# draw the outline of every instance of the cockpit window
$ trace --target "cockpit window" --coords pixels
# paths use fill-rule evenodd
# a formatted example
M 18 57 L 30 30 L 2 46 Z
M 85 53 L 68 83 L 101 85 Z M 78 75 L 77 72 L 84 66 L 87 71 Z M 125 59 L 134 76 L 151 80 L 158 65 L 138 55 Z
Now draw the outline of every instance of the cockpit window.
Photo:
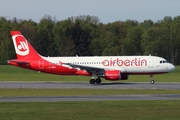
M 166 60 L 162 60 L 161 62 L 160 60 L 160 64 L 165 63 L 170 63 Z

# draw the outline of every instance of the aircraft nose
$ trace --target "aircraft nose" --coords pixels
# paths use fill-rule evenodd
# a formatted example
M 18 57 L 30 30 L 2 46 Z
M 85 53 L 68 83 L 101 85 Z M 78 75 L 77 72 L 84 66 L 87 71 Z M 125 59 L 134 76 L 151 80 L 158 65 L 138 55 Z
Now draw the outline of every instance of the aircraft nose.
M 169 70 L 172 71 L 175 69 L 175 66 L 172 64 L 169 65 Z

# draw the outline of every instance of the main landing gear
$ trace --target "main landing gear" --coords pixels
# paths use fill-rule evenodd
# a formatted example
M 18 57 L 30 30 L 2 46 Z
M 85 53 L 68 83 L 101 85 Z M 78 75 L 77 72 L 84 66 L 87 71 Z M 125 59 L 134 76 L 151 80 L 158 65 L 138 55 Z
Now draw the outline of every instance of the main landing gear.
M 100 84 L 101 83 L 101 79 L 99 78 L 96 79 L 96 81 L 93 77 L 92 79 L 90 79 L 89 83 L 92 84 L 96 84 L 94 83 Z
M 156 82 L 153 80 L 153 75 L 150 75 L 150 83 L 153 84 Z

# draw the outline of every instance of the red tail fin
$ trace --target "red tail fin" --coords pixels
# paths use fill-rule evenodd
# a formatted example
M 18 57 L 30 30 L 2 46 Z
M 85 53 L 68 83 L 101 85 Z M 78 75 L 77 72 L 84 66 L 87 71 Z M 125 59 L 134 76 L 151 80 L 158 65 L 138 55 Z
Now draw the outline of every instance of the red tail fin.
M 20 59 L 27 59 L 25 60 L 30 59 L 36 59 L 40 58 L 40 56 L 36 51 L 25 38 L 19 31 L 11 31 L 11 33 L 15 49 L 17 58 Z

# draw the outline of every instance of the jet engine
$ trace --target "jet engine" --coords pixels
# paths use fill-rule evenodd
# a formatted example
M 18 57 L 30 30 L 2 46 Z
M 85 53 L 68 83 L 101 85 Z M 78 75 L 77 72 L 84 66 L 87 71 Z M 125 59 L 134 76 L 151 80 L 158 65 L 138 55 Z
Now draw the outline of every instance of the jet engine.
M 127 80 L 128 78 L 128 74 L 124 73 L 120 73 L 122 72 L 119 70 L 105 70 L 104 74 L 103 75 L 104 78 L 108 80 Z

